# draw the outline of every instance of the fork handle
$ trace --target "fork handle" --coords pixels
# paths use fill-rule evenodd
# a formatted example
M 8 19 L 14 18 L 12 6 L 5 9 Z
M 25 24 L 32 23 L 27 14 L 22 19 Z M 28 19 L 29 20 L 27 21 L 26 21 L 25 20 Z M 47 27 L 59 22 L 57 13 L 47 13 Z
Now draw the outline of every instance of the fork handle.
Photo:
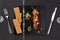
M 12 30 L 10 25 L 8 20 L 8 29 L 10 34 L 12 34 Z

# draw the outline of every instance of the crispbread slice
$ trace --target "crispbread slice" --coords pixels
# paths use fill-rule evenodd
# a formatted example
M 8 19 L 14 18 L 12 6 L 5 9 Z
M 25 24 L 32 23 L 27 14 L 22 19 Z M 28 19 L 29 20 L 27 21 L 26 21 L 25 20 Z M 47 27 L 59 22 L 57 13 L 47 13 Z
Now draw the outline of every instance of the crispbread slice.
M 23 33 L 22 32 L 21 26 L 17 19 L 13 19 L 13 23 L 15 27 L 17 34 Z

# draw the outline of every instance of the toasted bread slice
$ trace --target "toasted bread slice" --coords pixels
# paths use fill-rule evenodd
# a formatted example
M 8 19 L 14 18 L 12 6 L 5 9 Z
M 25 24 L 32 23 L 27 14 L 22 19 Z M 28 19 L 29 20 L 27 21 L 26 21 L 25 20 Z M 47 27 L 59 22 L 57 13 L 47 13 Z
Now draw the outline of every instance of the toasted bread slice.
M 17 34 L 23 33 L 22 32 L 21 25 L 17 19 L 13 19 L 13 21 Z
M 19 7 L 15 7 L 14 10 L 14 14 L 15 12 L 16 20 L 17 18 L 19 22 L 22 22 L 22 14 L 19 9 Z

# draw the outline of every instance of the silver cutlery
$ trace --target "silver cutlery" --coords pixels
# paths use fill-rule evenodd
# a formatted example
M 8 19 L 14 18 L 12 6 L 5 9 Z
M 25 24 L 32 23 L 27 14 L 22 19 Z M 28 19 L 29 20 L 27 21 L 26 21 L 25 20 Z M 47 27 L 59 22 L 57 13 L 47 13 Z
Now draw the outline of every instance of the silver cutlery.
M 60 25 L 60 17 L 59 18 L 58 16 L 57 21 Z
M 3 16 L 0 15 L 0 22 L 3 22 L 4 20 Z
M 7 9 L 5 8 L 4 10 L 3 8 L 4 14 L 8 22 L 8 29 L 10 34 L 12 34 L 12 30 L 8 19 L 9 17 L 9 15 Z
M 51 20 L 49 27 L 47 34 L 49 34 L 51 29 L 52 24 L 54 20 L 57 9 L 57 7 L 55 7 L 55 9 L 52 15 Z

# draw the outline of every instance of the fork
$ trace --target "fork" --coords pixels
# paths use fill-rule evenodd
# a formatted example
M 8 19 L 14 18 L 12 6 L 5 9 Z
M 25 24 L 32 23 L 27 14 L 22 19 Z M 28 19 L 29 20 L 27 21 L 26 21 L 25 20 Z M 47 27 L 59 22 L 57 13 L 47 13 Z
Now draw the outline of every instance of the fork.
M 8 19 L 9 17 L 7 9 L 5 8 L 4 10 L 3 8 L 4 14 L 8 22 L 8 29 L 10 34 L 12 34 L 12 30 Z

